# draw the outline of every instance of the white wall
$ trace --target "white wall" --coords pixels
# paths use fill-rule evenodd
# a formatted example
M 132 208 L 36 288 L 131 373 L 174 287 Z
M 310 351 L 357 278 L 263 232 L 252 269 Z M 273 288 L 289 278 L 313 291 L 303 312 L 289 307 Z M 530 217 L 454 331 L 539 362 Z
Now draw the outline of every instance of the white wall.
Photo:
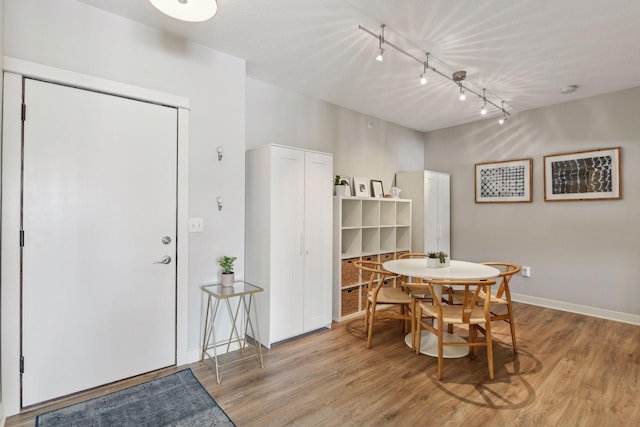
M 238 255 L 242 258 L 236 263 L 236 273 L 243 276 L 244 230 L 245 73 L 244 61 L 199 45 L 176 39 L 161 32 L 75 1 L 5 0 L 4 55 L 190 98 L 189 173 L 189 216 L 204 218 L 204 232 L 189 234 L 189 312 L 188 349 L 191 359 L 198 355 L 202 320 L 202 297 L 199 286 L 218 280 L 217 258 L 221 255 Z M 219 145 L 224 147 L 224 162 L 218 163 L 216 149 Z M 218 211 L 216 201 L 218 194 L 224 197 L 225 205 L 223 211 Z
M 498 126 L 493 119 L 428 133 L 425 137 L 425 168 L 449 172 L 452 176 L 452 246 L 459 258 L 473 260 L 504 260 L 531 266 L 532 278 L 514 278 L 513 289 L 520 300 L 632 322 L 640 323 L 640 244 L 638 221 L 640 217 L 640 168 L 635 167 L 640 160 L 640 121 L 638 115 L 640 88 L 624 91 L 521 113 L 503 126 Z M 543 156 L 550 154 L 622 146 L 622 200 L 604 201 L 544 202 Z M 474 163 L 533 157 L 533 202 L 513 204 L 474 204 Z
M 3 68 L 4 48 L 4 31 L 0 31 L 0 70 L 4 69 Z M 4 424 L 4 407 L 2 403 L 2 389 L 0 386 L 0 426 Z M 4 0 L 0 0 L 0 23 L 3 29 L 4 27 Z M 2 108 L 0 108 L 0 139 L 2 134 Z M 0 106 L 2 101 L 3 93 L 3 86 L 4 85 L 0 84 Z M 0 384 L 2 378 L 0 373 Z M 2 362 L 0 359 L 0 366 Z
M 423 170 L 424 141 L 422 133 L 391 123 L 333 105 L 320 100 L 292 92 L 258 80 L 247 78 L 246 94 L 247 98 L 247 148 L 253 148 L 269 143 L 274 143 L 325 152 L 334 153 L 334 170 L 336 174 L 382 180 L 385 193 L 389 192 L 396 170 Z

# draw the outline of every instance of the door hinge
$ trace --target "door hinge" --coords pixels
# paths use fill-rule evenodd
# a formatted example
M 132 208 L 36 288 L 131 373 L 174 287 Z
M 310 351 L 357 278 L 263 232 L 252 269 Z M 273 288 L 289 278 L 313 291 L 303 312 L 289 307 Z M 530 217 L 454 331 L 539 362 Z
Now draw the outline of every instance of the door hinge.
M 20 230 L 19 242 L 21 247 L 24 247 L 24 241 L 25 239 L 24 230 Z
M 26 104 L 24 103 L 22 103 L 21 108 L 21 120 L 24 121 L 26 120 Z
M 24 356 L 20 356 L 20 374 L 23 374 L 24 372 Z

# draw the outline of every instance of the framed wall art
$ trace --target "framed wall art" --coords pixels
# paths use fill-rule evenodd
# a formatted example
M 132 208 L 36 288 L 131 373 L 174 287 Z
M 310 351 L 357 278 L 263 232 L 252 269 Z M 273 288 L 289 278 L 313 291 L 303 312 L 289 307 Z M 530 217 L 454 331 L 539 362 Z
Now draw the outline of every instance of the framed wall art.
M 384 198 L 383 185 L 382 181 L 378 180 L 371 180 L 371 188 L 372 196 L 378 198 Z
M 532 159 L 522 159 L 481 163 L 475 164 L 475 203 L 499 203 L 532 202 Z
M 354 195 L 361 197 L 370 197 L 370 188 L 369 179 L 367 178 L 353 177 L 354 185 Z
M 545 201 L 565 201 L 588 200 L 621 199 L 620 165 L 621 147 L 603 149 L 566 153 L 544 156 L 544 173 Z

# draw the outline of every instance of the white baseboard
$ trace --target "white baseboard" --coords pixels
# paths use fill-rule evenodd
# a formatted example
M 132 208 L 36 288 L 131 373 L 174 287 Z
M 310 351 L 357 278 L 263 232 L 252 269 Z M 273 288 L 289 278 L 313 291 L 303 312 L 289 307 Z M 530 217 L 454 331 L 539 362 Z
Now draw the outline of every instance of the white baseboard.
M 637 325 L 640 325 L 640 315 L 619 312 L 592 307 L 541 298 L 512 293 L 511 296 L 513 301 L 570 312 L 599 318 Z

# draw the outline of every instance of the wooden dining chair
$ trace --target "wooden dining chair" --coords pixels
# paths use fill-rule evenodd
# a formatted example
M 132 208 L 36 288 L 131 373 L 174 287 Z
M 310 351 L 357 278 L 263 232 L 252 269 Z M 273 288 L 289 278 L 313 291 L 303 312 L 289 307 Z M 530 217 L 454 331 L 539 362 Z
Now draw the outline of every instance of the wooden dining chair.
M 407 331 L 407 325 L 413 320 L 410 311 L 411 298 L 402 288 L 397 287 L 394 279 L 396 275 L 384 269 L 380 262 L 359 260 L 354 262 L 354 266 L 362 271 L 363 281 L 368 276 L 368 290 L 365 305 L 365 332 L 367 335 L 367 349 L 371 349 L 375 319 L 378 318 L 385 318 L 398 319 L 402 320 L 402 329 L 405 334 Z M 390 309 L 378 310 L 379 306 L 386 306 Z M 385 287 L 385 282 L 394 283 L 389 287 Z
M 424 279 L 424 284 L 408 285 L 411 290 L 416 292 L 420 291 L 420 286 L 426 286 L 432 295 L 434 286 L 450 286 L 454 285 L 462 292 L 459 304 L 453 305 L 444 304 L 439 298 L 432 299 L 431 303 L 425 302 L 418 303 L 415 319 L 417 327 L 415 340 L 416 344 L 416 352 L 419 353 L 422 328 L 428 330 L 436 335 L 438 339 L 438 379 L 443 380 L 443 346 L 468 346 L 470 356 L 477 356 L 477 347 L 487 347 L 487 354 L 489 375 L 490 379 L 494 379 L 493 352 L 491 333 L 490 310 L 490 299 L 485 299 L 482 305 L 478 305 L 481 293 L 490 294 L 490 287 L 496 283 L 495 280 L 467 281 L 432 280 Z M 445 325 L 468 325 L 468 342 L 459 342 L 445 341 Z M 482 332 L 485 337 L 484 341 L 478 341 L 478 332 Z M 429 323 L 430 318 L 434 320 L 433 324 Z
M 415 350 L 415 333 L 417 326 L 414 321 L 416 317 L 413 315 L 416 311 L 417 304 L 422 301 L 430 301 L 432 297 L 431 295 L 425 287 L 420 289 L 425 292 L 411 294 L 411 303 L 409 309 L 411 317 L 412 350 Z M 400 255 L 397 259 L 424 259 L 426 264 L 426 259 L 428 258 L 428 254 L 424 253 L 418 253 L 408 252 Z M 400 278 L 401 284 L 406 290 L 405 284 L 418 284 L 422 283 L 422 279 L 401 275 Z
M 509 324 L 512 341 L 513 351 L 517 354 L 517 345 L 515 324 L 509 284 L 512 277 L 517 273 L 521 271 L 521 267 L 515 264 L 506 262 L 484 262 L 483 264 L 497 268 L 501 271 L 499 277 L 500 281 L 499 286 L 495 294 L 490 294 L 491 314 L 490 321 L 504 321 Z M 459 290 L 451 290 L 449 293 L 450 297 L 453 297 L 453 303 L 460 298 L 461 294 Z M 483 292 L 479 296 L 479 303 L 483 302 L 486 296 Z

